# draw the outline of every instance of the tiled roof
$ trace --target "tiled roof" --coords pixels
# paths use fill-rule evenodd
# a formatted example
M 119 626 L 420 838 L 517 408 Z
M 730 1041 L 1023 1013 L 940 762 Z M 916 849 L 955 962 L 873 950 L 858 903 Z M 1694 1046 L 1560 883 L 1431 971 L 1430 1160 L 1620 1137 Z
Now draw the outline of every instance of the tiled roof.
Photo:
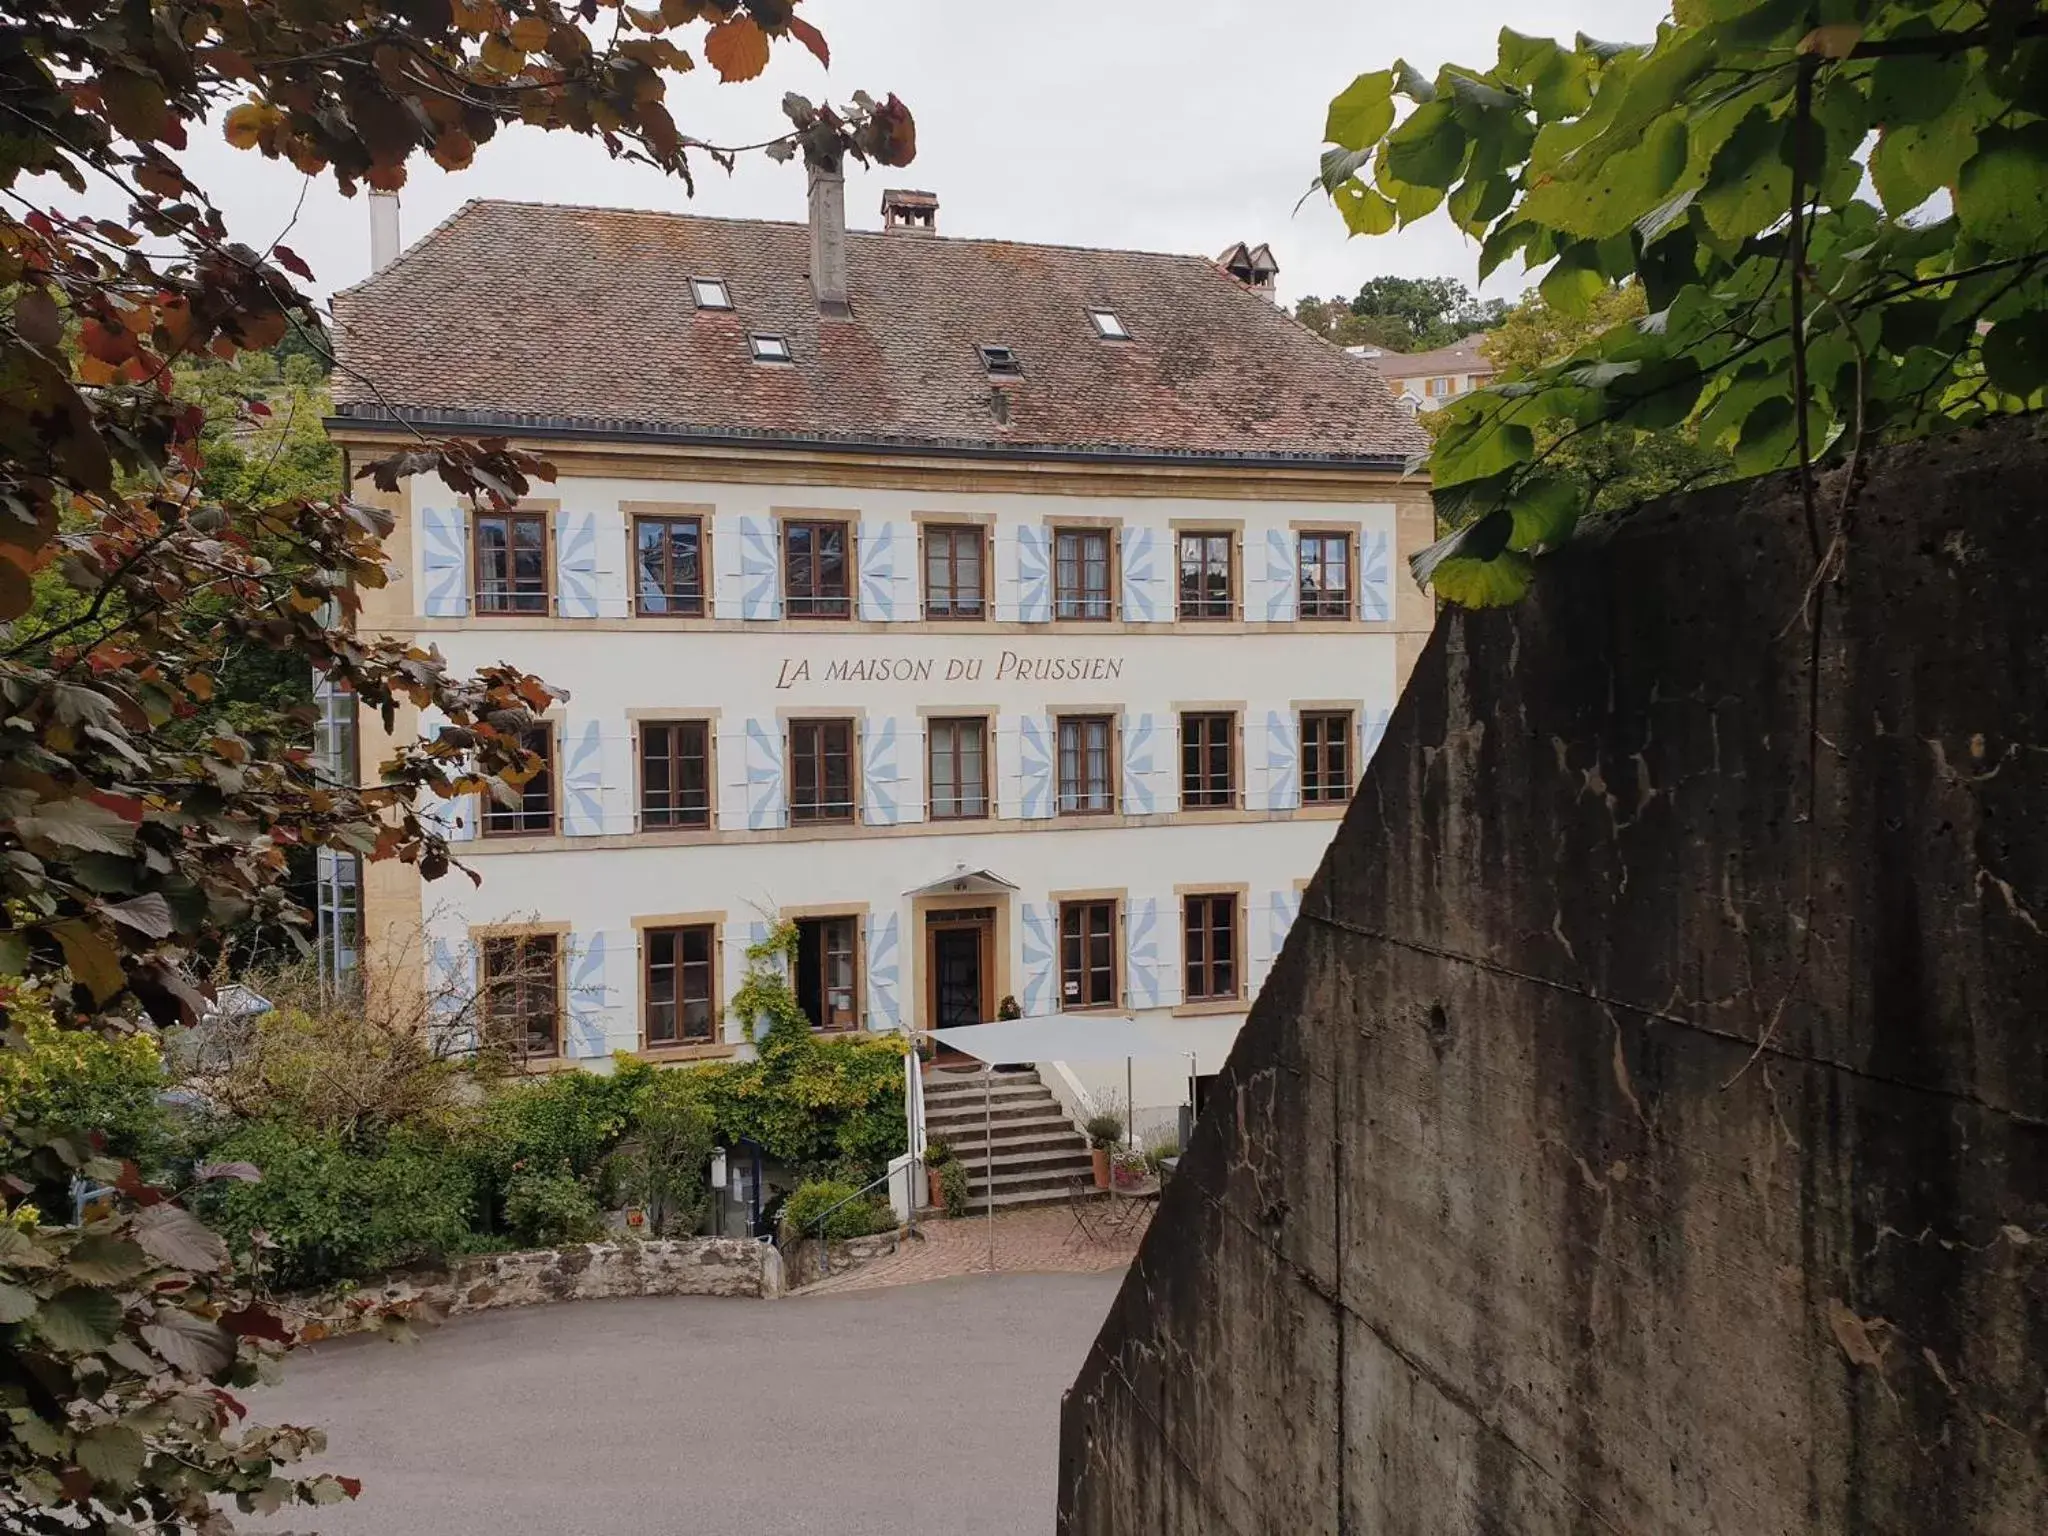
M 1389 379 L 1406 379 L 1424 376 L 1494 370 L 1494 366 L 1480 350 L 1487 338 L 1484 332 L 1474 333 L 1447 347 L 1411 354 L 1384 352 L 1373 359 L 1379 371 Z
M 769 439 L 1022 453 L 1066 451 L 1264 458 L 1399 459 L 1425 444 L 1371 365 L 1327 343 L 1200 257 L 853 231 L 847 236 L 852 318 L 820 319 L 809 279 L 806 225 L 515 202 L 470 202 L 366 282 L 336 295 L 338 413 L 363 417 L 394 410 L 417 420 L 723 439 Z M 1024 372 L 1003 384 L 1002 421 L 977 345 L 1012 347 Z M 691 275 L 727 282 L 735 310 L 697 312 L 689 295 Z M 784 335 L 794 365 L 753 362 L 748 332 Z M 1113 308 L 1134 339 L 1102 340 L 1086 311 Z

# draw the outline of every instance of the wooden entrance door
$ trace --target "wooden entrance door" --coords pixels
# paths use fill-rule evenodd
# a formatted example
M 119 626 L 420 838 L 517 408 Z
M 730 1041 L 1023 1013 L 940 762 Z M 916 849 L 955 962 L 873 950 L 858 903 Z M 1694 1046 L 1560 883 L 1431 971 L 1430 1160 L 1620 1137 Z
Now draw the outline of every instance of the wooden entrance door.
M 963 1027 L 990 1021 L 993 1017 L 993 910 L 984 908 L 930 913 L 926 925 L 926 1027 L 932 1029 Z

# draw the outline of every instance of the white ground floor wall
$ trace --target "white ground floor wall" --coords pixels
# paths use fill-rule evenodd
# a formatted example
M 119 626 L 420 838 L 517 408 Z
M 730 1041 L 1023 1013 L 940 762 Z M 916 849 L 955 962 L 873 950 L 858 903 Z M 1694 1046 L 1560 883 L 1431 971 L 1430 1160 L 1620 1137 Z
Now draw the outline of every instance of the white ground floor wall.
M 600 1070 L 615 1052 L 639 1052 L 655 1059 L 708 1052 L 647 1050 L 642 1031 L 642 932 L 665 923 L 711 923 L 716 929 L 714 995 L 720 1001 L 720 1041 L 708 1053 L 744 1048 L 745 1030 L 724 1008 L 747 974 L 746 951 L 782 916 L 848 914 L 858 919 L 861 1022 L 871 1031 L 917 1030 L 932 1026 L 925 930 L 929 914 L 967 907 L 991 909 L 993 976 L 988 996 L 1013 996 L 1028 1017 L 1060 1008 L 1059 907 L 1063 899 L 1113 899 L 1117 905 L 1120 1006 L 1115 1011 L 1185 1040 L 1186 1056 L 1129 1062 L 1128 1084 L 1139 1132 L 1170 1125 L 1192 1075 L 1217 1072 L 1299 909 L 1300 895 L 1339 824 L 1327 809 L 1259 817 L 1096 828 L 1057 821 L 954 834 L 933 829 L 737 844 L 495 850 L 483 839 L 461 850 L 482 881 L 445 880 L 425 888 L 423 961 L 432 991 L 455 995 L 474 977 L 477 938 L 491 929 L 536 925 L 565 934 L 568 1025 L 563 1054 Z M 1237 894 L 1239 1000 L 1190 1004 L 1183 997 L 1183 896 L 1205 891 Z M 1097 1103 L 1126 1099 L 1127 1062 L 1112 1058 L 1067 1063 L 1068 1072 Z

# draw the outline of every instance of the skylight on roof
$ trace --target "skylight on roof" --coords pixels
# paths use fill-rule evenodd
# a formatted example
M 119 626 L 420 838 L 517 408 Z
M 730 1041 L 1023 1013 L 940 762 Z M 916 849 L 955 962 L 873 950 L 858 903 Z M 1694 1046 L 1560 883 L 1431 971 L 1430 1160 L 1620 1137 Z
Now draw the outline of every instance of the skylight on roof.
M 792 355 L 785 337 L 777 334 L 763 333 L 751 333 L 749 339 L 752 355 L 755 361 L 787 363 L 792 361 Z
M 1104 340 L 1129 341 L 1132 336 L 1115 311 L 1102 308 L 1090 308 L 1088 314 L 1098 333 Z
M 694 277 L 689 280 L 693 298 L 698 310 L 730 310 L 734 307 L 726 284 L 722 280 Z
M 986 370 L 991 376 L 1021 376 L 1023 371 L 1021 361 L 1013 349 L 1005 345 L 982 344 L 977 348 Z

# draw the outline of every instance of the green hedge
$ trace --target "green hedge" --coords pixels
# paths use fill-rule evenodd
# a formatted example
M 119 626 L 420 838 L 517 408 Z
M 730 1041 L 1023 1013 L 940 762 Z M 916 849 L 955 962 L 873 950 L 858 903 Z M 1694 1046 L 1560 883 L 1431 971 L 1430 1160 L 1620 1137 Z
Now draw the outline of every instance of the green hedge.
M 472 1245 L 473 1180 L 464 1155 L 446 1140 L 401 1127 L 355 1144 L 281 1120 L 242 1124 L 214 1143 L 207 1153 L 211 1161 L 246 1161 L 262 1171 L 259 1182 L 214 1181 L 202 1187 L 202 1212 L 237 1252 L 254 1252 L 267 1277 L 281 1288 L 309 1288 L 370 1276 L 408 1263 L 439 1260 Z
M 824 1217 L 824 1235 L 839 1241 L 888 1230 L 895 1226 L 894 1212 L 885 1202 L 871 1198 L 855 1198 L 859 1186 L 847 1182 L 827 1179 L 809 1181 L 799 1186 L 786 1200 L 780 1217 L 784 1240 L 817 1237 L 817 1221 Z

